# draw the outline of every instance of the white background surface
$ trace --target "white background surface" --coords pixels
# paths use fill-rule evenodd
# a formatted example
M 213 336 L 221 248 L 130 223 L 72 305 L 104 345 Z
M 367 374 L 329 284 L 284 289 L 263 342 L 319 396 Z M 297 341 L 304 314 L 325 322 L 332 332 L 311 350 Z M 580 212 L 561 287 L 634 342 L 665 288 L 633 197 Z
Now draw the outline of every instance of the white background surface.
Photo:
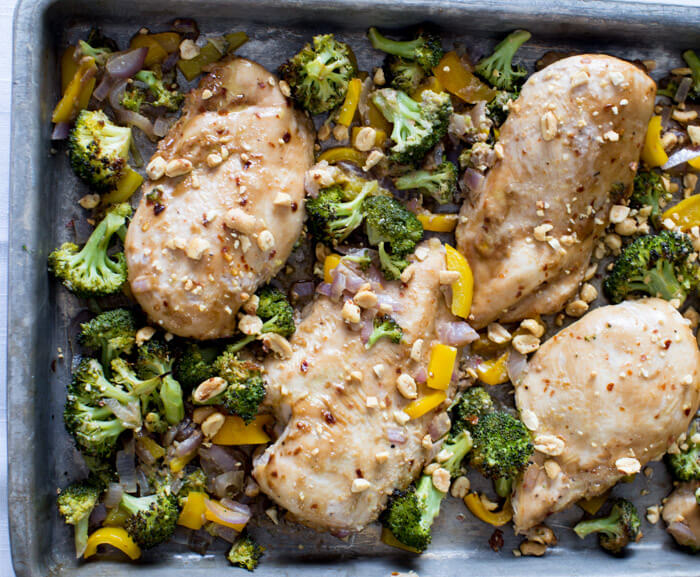
M 6 354 L 7 332 L 6 322 L 7 300 L 7 272 L 9 161 L 10 109 L 12 46 L 12 18 L 15 0 L 0 0 L 0 577 L 13 577 L 13 573 L 9 550 L 9 540 L 7 518 L 7 467 L 6 434 L 7 415 L 6 410 Z M 672 0 L 670 4 L 695 6 L 700 4 L 700 0 Z

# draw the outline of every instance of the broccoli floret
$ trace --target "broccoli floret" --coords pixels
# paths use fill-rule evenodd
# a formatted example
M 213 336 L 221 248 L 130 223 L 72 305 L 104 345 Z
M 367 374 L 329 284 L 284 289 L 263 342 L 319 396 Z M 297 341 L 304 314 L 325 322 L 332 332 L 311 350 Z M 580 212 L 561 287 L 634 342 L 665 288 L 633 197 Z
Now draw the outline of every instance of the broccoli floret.
M 83 359 L 73 374 L 72 381 L 68 388 L 64 412 L 64 422 L 67 430 L 73 437 L 80 451 L 87 455 L 106 458 L 113 454 L 119 436 L 128 428 L 137 428 L 140 424 L 140 415 L 137 396 L 107 380 L 102 367 L 96 359 Z M 119 403 L 121 417 L 117 416 L 109 405 L 113 403 Z
M 514 480 L 527 465 L 528 461 L 534 450 L 529 431 L 522 422 L 509 414 L 501 411 L 487 412 L 481 416 L 472 431 L 473 445 L 471 457 L 471 464 L 483 474 L 493 479 L 505 478 Z
M 693 83 L 689 92 L 691 99 L 695 100 L 700 98 L 700 59 L 693 50 L 688 50 L 682 53 L 683 58 L 692 71 Z
M 686 441 L 688 449 L 682 450 L 678 453 L 674 454 L 666 453 L 665 460 L 668 469 L 676 480 L 685 482 L 696 480 L 700 480 L 700 443 L 693 442 L 692 438 L 697 431 L 697 423 L 693 425 Z
M 125 90 L 120 101 L 121 105 L 128 110 L 136 112 L 140 112 L 142 106 L 146 101 L 146 94 L 144 90 L 137 86 L 133 86 Z
M 399 57 L 389 55 L 385 60 L 383 68 L 386 78 L 392 88 L 411 94 L 415 91 L 426 76 L 424 69 L 419 63 Z
M 487 105 L 487 114 L 496 126 L 501 126 L 505 121 L 508 115 L 510 103 L 518 98 L 519 93 L 515 92 L 498 91 L 495 97 Z
M 78 338 L 80 344 L 91 350 L 101 352 L 101 363 L 104 368 L 111 367 L 111 361 L 119 356 L 130 354 L 135 343 L 136 325 L 133 314 L 127 309 L 116 309 L 99 314 L 88 322 L 81 324 L 81 331 Z
M 180 506 L 183 506 L 188 494 L 191 492 L 198 492 L 207 493 L 207 479 L 206 475 L 202 469 L 198 468 L 189 473 L 184 477 L 182 485 L 177 495 Z
M 431 34 L 422 33 L 416 39 L 409 41 L 397 41 L 389 39 L 380 34 L 376 28 L 371 27 L 368 32 L 368 37 L 373 48 L 394 56 L 417 62 L 426 72 L 430 72 L 434 67 L 438 65 L 444 54 L 439 37 Z
M 154 107 L 162 107 L 173 112 L 178 110 L 184 98 L 184 94 L 176 90 L 170 90 L 164 84 L 162 79 L 158 78 L 154 72 L 147 70 L 141 70 L 134 75 L 133 79 L 145 84 L 152 97 L 147 103 Z M 141 96 L 136 95 L 132 93 L 127 97 L 125 92 L 126 103 L 122 99 L 122 104 L 127 108 L 135 106 L 140 98 L 142 104 L 145 99 L 145 94 L 141 93 Z M 138 112 L 141 105 L 134 110 Z
M 476 73 L 496 88 L 510 92 L 515 91 L 528 72 L 520 65 L 513 70 L 512 63 L 514 55 L 521 46 L 530 39 L 531 34 L 524 30 L 517 30 L 510 34 L 496 46 L 492 55 L 480 61 L 475 68 Z
M 121 127 L 112 123 L 103 111 L 99 110 L 93 111 L 83 110 L 76 120 L 75 125 L 69 136 L 69 158 L 74 172 L 97 192 L 103 193 L 114 189 L 127 166 L 132 135 L 130 127 Z
M 309 229 L 314 237 L 327 244 L 336 245 L 344 240 L 357 228 L 361 225 L 363 218 L 363 202 L 366 197 L 377 190 L 378 186 L 376 181 L 366 182 L 359 194 L 347 200 L 342 187 L 336 184 L 321 190 L 317 197 L 307 199 L 306 204 Z
M 441 503 L 446 494 L 438 490 L 434 485 L 430 475 L 423 475 L 415 486 L 405 491 L 395 491 L 387 508 L 380 517 L 383 524 L 394 536 L 398 541 L 419 551 L 425 550 L 431 541 L 431 527 L 440 510 Z M 472 441 L 468 432 L 462 431 L 453 437 L 452 432 L 443 445 L 443 449 L 453 454 L 450 458 L 440 465 L 454 477 L 459 473 L 462 461 L 472 447 Z
M 246 569 L 252 572 L 257 566 L 264 552 L 264 550 L 253 538 L 246 534 L 239 537 L 232 545 L 227 555 L 228 561 L 234 566 Z
M 90 515 L 97 504 L 102 489 L 96 484 L 88 480 L 73 483 L 61 491 L 57 498 L 57 504 L 59 512 L 63 517 L 66 523 L 74 526 L 74 534 L 76 557 L 80 557 L 85 550 L 88 537 L 88 524 Z
M 452 408 L 453 416 L 452 423 L 452 428 L 463 428 L 471 432 L 478 424 L 481 418 L 488 413 L 492 412 L 494 408 L 493 401 L 489 393 L 482 387 L 476 386 L 468 389 L 464 392 Z
M 404 190 L 415 189 L 434 198 L 439 204 L 444 204 L 452 201 L 457 189 L 458 172 L 456 167 L 451 161 L 443 161 L 434 171 L 418 170 L 410 172 L 396 179 L 394 183 L 396 188 L 400 190 Z
M 50 271 L 63 281 L 64 286 L 77 295 L 86 298 L 104 296 L 118 292 L 127 279 L 127 268 L 123 252 L 113 255 L 107 253 L 112 238 L 126 222 L 131 213 L 131 207 L 126 203 L 116 205 L 97 226 L 82 249 L 72 242 L 64 243 L 50 254 L 48 260 Z
M 260 405 L 264 399 L 266 392 L 264 382 L 260 368 L 257 364 L 239 358 L 234 346 L 229 346 L 216 360 L 214 365 L 218 375 L 226 380 L 229 385 L 221 393 L 202 402 L 196 402 L 196 404 L 213 405 L 221 405 L 228 413 L 239 416 L 247 423 L 251 422 L 256 416 Z
M 84 454 L 83 455 L 83 459 L 89 471 L 89 481 L 101 488 L 105 487 L 110 483 L 118 481 L 118 476 L 114 467 L 110 460 L 100 457 L 96 457 Z
M 79 39 L 79 46 L 82 56 L 86 56 L 94 58 L 95 62 L 98 66 L 104 66 L 107 60 L 113 52 L 111 49 L 103 46 L 94 46 L 87 42 Z
M 160 374 L 146 379 L 140 379 L 131 367 L 128 362 L 123 359 L 119 358 L 112 361 L 111 365 L 113 376 L 112 378 L 115 383 L 122 386 L 134 394 L 139 397 L 148 397 L 158 388 L 162 381 Z
M 263 325 L 261 331 L 261 335 L 268 333 L 276 333 L 286 338 L 292 335 L 296 328 L 294 322 L 294 311 L 286 296 L 280 290 L 268 285 L 259 290 L 257 294 L 259 298 L 258 306 L 256 312 L 257 316 L 263 320 Z M 238 352 L 248 344 L 256 339 L 259 335 L 249 335 L 233 344 L 228 346 L 226 350 L 232 353 Z
M 397 163 L 413 165 L 419 163 L 436 144 L 445 136 L 453 109 L 449 95 L 445 92 L 437 93 L 427 90 L 422 93 L 421 102 L 415 101 L 406 93 L 389 88 L 374 91 L 371 96 L 372 101 L 386 119 L 393 124 L 391 138 L 394 144 L 391 148 L 391 160 Z
M 215 375 L 216 370 L 213 363 L 220 351 L 219 347 L 213 346 L 201 346 L 195 343 L 187 343 L 182 351 L 175 361 L 173 373 L 177 381 L 187 389 L 192 389 L 207 379 Z
M 402 203 L 390 196 L 379 195 L 366 198 L 363 204 L 363 210 L 365 214 L 365 227 L 369 243 L 378 247 L 381 268 L 384 275 L 388 280 L 394 280 L 399 278 L 402 270 L 409 264 L 404 257 L 413 252 L 416 245 L 423 237 L 423 229 L 422 225 L 416 216 L 405 208 Z
M 619 553 L 632 541 L 636 541 L 641 537 L 640 528 L 640 520 L 635 506 L 630 502 L 624 499 L 615 499 L 609 516 L 580 522 L 574 528 L 574 532 L 582 539 L 592 533 L 599 533 L 599 546 L 613 553 Z
M 672 197 L 667 191 L 659 174 L 652 171 L 640 171 L 635 175 L 633 190 L 630 200 L 630 204 L 631 208 L 640 209 L 646 206 L 651 206 L 650 220 L 655 227 L 659 228 L 661 211 L 660 201 L 664 200 L 668 200 Z
M 179 513 L 178 501 L 176 496 L 171 493 L 170 488 L 162 484 L 152 496 L 135 497 L 125 493 L 122 497 L 120 505 L 129 515 L 125 523 L 125 529 L 138 545 L 144 549 L 153 547 L 170 539 L 175 530 Z
M 151 339 L 138 348 L 137 371 L 142 378 L 161 377 L 162 381 L 158 391 L 158 397 L 162 407 L 162 412 L 168 424 L 173 425 L 179 423 L 184 417 L 184 406 L 182 389 L 179 383 L 172 375 L 173 359 L 166 345 L 160 339 Z
M 359 267 L 363 271 L 368 270 L 372 262 L 372 259 L 367 249 L 362 249 L 352 253 L 342 256 L 341 260 L 353 263 Z
M 319 114 L 331 110 L 343 102 L 347 92 L 349 82 L 356 75 L 357 67 L 351 49 L 347 44 L 337 41 L 332 34 L 318 35 L 313 38 L 313 46 L 307 43 L 302 50 L 280 67 L 280 76 L 289 84 L 294 99 L 304 108 L 313 114 Z
M 693 249 L 692 243 L 687 235 L 670 231 L 663 231 L 657 235 L 648 235 L 637 238 L 625 248 L 614 263 L 613 269 L 603 283 L 604 292 L 611 302 L 618 303 L 633 295 L 645 295 L 662 298 L 667 300 L 678 299 L 682 305 L 689 293 L 697 287 L 699 281 L 697 265 L 690 260 Z
M 391 317 L 387 315 L 376 315 L 373 321 L 373 330 L 369 337 L 365 347 L 368 349 L 372 347 L 380 338 L 387 338 L 393 343 L 397 344 L 401 342 L 403 335 L 403 331 L 396 321 Z

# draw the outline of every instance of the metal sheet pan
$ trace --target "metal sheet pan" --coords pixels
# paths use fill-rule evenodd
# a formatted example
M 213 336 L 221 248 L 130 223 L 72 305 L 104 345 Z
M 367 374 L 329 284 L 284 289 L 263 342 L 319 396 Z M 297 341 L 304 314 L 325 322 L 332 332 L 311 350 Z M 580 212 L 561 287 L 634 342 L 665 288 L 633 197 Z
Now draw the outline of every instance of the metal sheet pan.
M 76 202 L 85 191 L 71 173 L 63 154 L 51 154 L 49 115 L 57 98 L 59 49 L 95 24 L 122 39 L 145 25 L 157 30 L 175 17 L 194 17 L 207 34 L 245 29 L 253 40 L 239 52 L 273 69 L 315 32 L 334 30 L 352 44 L 364 69 L 378 62 L 363 36 L 369 24 L 394 28 L 430 21 L 442 29 L 445 46 L 462 42 L 475 54 L 484 53 L 503 32 L 523 26 L 534 34 L 523 53 L 529 65 L 548 49 L 606 52 L 632 59 L 656 59 L 657 74 L 678 64 L 680 50 L 700 43 L 700 7 L 628 2 L 558 0 L 458 1 L 384 0 L 147 0 L 22 0 L 16 10 L 13 87 L 8 374 L 9 412 L 9 513 L 14 566 L 18 576 L 196 576 L 229 569 L 220 546 L 201 557 L 182 546 L 165 546 L 148 552 L 139 564 L 124 564 L 115 556 L 97 563 L 79 564 L 73 559 L 72 538 L 55 511 L 55 490 L 76 474 L 76 454 L 63 428 L 61 416 L 64 389 L 70 366 L 69 338 L 74 331 L 75 301 L 49 279 L 45 266 L 48 250 L 68 238 L 67 223 L 82 213 Z M 434 529 L 435 544 L 420 558 L 381 545 L 377 526 L 343 541 L 283 522 L 277 527 L 263 516 L 254 531 L 269 550 L 256 576 L 388 576 L 393 571 L 415 570 L 420 576 L 489 575 L 669 575 L 698 576 L 697 559 L 680 552 L 659 525 L 643 524 L 644 538 L 624 559 L 613 559 L 597 549 L 594 538 L 581 543 L 569 529 L 582 513 L 575 507 L 549 520 L 560 542 L 542 558 L 515 558 L 511 552 L 520 541 L 505 527 L 502 553 L 493 553 L 487 542 L 494 529 L 472 518 L 462 504 L 450 497 Z M 663 467 L 656 463 L 651 478 L 640 474 L 634 483 L 617 487 L 616 493 L 633 498 L 640 509 L 658 503 L 671 487 Z M 57 360 L 59 349 L 66 353 L 64 360 Z

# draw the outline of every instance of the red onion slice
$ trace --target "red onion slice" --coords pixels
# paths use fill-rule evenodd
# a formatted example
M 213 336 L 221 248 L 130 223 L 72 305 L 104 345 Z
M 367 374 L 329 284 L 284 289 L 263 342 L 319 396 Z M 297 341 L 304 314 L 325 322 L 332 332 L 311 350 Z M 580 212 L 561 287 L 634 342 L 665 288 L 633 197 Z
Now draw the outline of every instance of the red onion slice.
M 415 381 L 420 384 L 427 382 L 427 370 L 425 366 L 421 366 L 412 375 Z
M 141 414 L 138 402 L 135 401 L 125 405 L 115 399 L 109 398 L 105 398 L 104 403 L 125 426 L 129 428 L 136 429 L 140 427 L 141 423 Z
M 697 546 L 697 537 L 691 529 L 686 524 L 679 522 L 673 522 L 668 526 L 667 531 L 672 535 L 679 545 L 688 546 Z
M 201 431 L 197 430 L 186 439 L 180 442 L 174 441 L 175 451 L 175 455 L 178 457 L 184 457 L 195 451 L 202 444 L 203 438 Z
M 322 295 L 329 297 L 331 296 L 331 283 L 327 283 L 323 282 L 325 283 L 320 283 L 316 288 L 316 292 Z
M 405 443 L 407 439 L 405 432 L 401 429 L 393 427 L 389 427 L 386 432 L 387 438 L 390 442 L 394 443 L 401 444 Z
M 404 309 L 402 303 L 391 295 L 386 293 L 378 293 L 377 296 L 377 304 L 380 306 L 384 305 L 391 307 L 392 311 L 396 312 L 400 312 Z
M 148 47 L 141 47 L 131 50 L 115 54 L 108 60 L 105 66 L 108 74 L 115 79 L 126 79 L 131 77 L 142 69 L 148 51 Z
M 122 450 L 117 452 L 116 457 L 116 468 L 120 484 L 125 492 L 130 493 L 135 493 L 138 487 L 137 483 L 135 463 L 135 457 L 132 446 L 132 451 Z
M 687 98 L 690 89 L 693 81 L 691 77 L 684 77 L 681 81 L 674 96 L 674 100 L 678 103 L 684 103 Z
M 700 157 L 700 146 L 684 147 L 671 155 L 666 163 L 662 166 L 662 170 L 667 170 L 677 166 L 695 158 Z
M 480 192 L 485 177 L 482 173 L 472 168 L 467 168 L 460 180 L 460 187 L 463 193 L 468 193 L 469 191 L 476 192 Z
M 114 78 L 109 74 L 105 74 L 100 82 L 95 89 L 93 93 L 93 97 L 100 102 L 109 96 L 109 94 L 118 81 L 118 79 Z
M 249 506 L 227 498 L 222 498 L 220 502 L 224 506 L 234 511 L 247 515 L 252 516 L 251 510 Z
M 448 345 L 460 347 L 475 341 L 479 338 L 478 334 L 468 323 L 461 321 L 449 322 L 442 323 L 437 326 L 437 333 L 441 342 Z
M 300 300 L 307 299 L 313 296 L 315 289 L 315 285 L 313 281 L 299 281 L 292 285 L 291 293 L 294 300 Z
M 153 130 L 153 126 L 150 120 L 144 116 L 133 111 L 125 109 L 121 104 L 121 99 L 126 87 L 126 80 L 121 80 L 113 89 L 109 95 L 109 102 L 115 113 L 119 122 L 136 127 L 143 131 L 150 140 L 157 140 Z
M 507 372 L 512 384 L 516 385 L 527 367 L 527 357 L 513 348 L 509 353 L 506 365 Z
M 170 126 L 170 122 L 167 118 L 163 117 L 159 117 L 154 120 L 153 128 L 154 134 L 159 137 L 162 137 L 166 135 L 168 130 Z
M 103 501 L 105 506 L 109 508 L 116 507 L 121 501 L 124 491 L 124 489 L 121 484 L 117 483 L 110 483 L 107 488 Z
M 246 514 L 240 511 L 236 511 L 228 508 L 217 502 L 205 499 L 205 505 L 209 511 L 210 511 L 223 522 L 232 525 L 244 525 L 252 518 L 250 513 Z
M 362 324 L 360 335 L 363 343 L 367 344 L 369 338 L 373 331 L 373 320 L 368 314 L 367 317 L 363 319 Z
M 242 490 L 245 476 L 245 472 L 241 469 L 224 472 L 213 479 L 212 486 L 217 497 L 224 498 L 230 495 L 236 495 Z
M 65 140 L 69 136 L 70 130 L 70 123 L 66 122 L 60 122 L 55 125 L 51 137 L 52 140 Z

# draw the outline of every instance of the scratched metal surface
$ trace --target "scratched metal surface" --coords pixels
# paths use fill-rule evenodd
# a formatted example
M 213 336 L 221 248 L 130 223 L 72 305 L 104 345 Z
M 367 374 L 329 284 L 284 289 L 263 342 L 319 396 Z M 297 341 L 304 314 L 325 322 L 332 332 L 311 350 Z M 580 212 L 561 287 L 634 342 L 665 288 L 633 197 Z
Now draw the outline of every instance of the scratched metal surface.
M 18 576 L 196 576 L 228 568 L 222 543 L 201 557 L 181 545 L 163 546 L 147 552 L 138 564 L 120 563 L 117 556 L 104 556 L 100 563 L 77 564 L 72 555 L 72 535 L 55 513 L 55 490 L 78 473 L 78 458 L 63 428 L 61 414 L 65 385 L 69 377 L 71 322 L 79 311 L 76 300 L 49 279 L 45 266 L 47 252 L 72 234 L 65 225 L 72 219 L 85 220 L 76 202 L 87 191 L 73 176 L 62 152 L 51 155 L 49 114 L 57 98 L 57 53 L 95 23 L 122 42 L 142 26 L 157 30 L 178 15 L 195 17 L 205 35 L 244 29 L 252 39 L 239 52 L 273 70 L 315 32 L 333 31 L 353 46 L 363 70 L 380 63 L 363 36 L 367 26 L 403 27 L 429 20 L 440 27 L 446 48 L 463 43 L 475 57 L 486 52 L 505 31 L 523 26 L 533 32 L 533 39 L 521 52 L 528 66 L 549 49 L 606 52 L 632 59 L 657 59 L 656 75 L 679 64 L 679 51 L 700 41 L 700 7 L 636 2 L 560 1 L 461 2 L 305 0 L 272 1 L 216 0 L 187 1 L 24 0 L 18 7 L 15 23 L 15 44 L 10 208 L 8 392 L 9 408 L 9 513 L 14 567 Z M 486 542 L 494 529 L 472 518 L 460 502 L 449 497 L 434 528 L 434 544 L 419 558 L 381 545 L 377 525 L 344 541 L 283 522 L 275 527 L 264 515 L 253 523 L 252 531 L 269 550 L 256 576 L 387 576 L 393 571 L 415 570 L 421 576 L 536 574 L 583 576 L 604 573 L 615 575 L 698 575 L 696 559 L 680 552 L 661 528 L 643 521 L 644 539 L 622 559 L 612 559 L 597 548 L 594 538 L 581 543 L 569 529 L 582 513 L 575 507 L 548 520 L 560 541 L 545 557 L 516 559 L 511 552 L 521 541 L 504 527 L 505 546 L 495 554 Z M 655 464 L 653 475 L 616 488 L 615 493 L 632 498 L 642 512 L 668 493 L 670 484 L 663 467 Z M 50 367 L 59 347 L 68 353 L 53 373 Z

